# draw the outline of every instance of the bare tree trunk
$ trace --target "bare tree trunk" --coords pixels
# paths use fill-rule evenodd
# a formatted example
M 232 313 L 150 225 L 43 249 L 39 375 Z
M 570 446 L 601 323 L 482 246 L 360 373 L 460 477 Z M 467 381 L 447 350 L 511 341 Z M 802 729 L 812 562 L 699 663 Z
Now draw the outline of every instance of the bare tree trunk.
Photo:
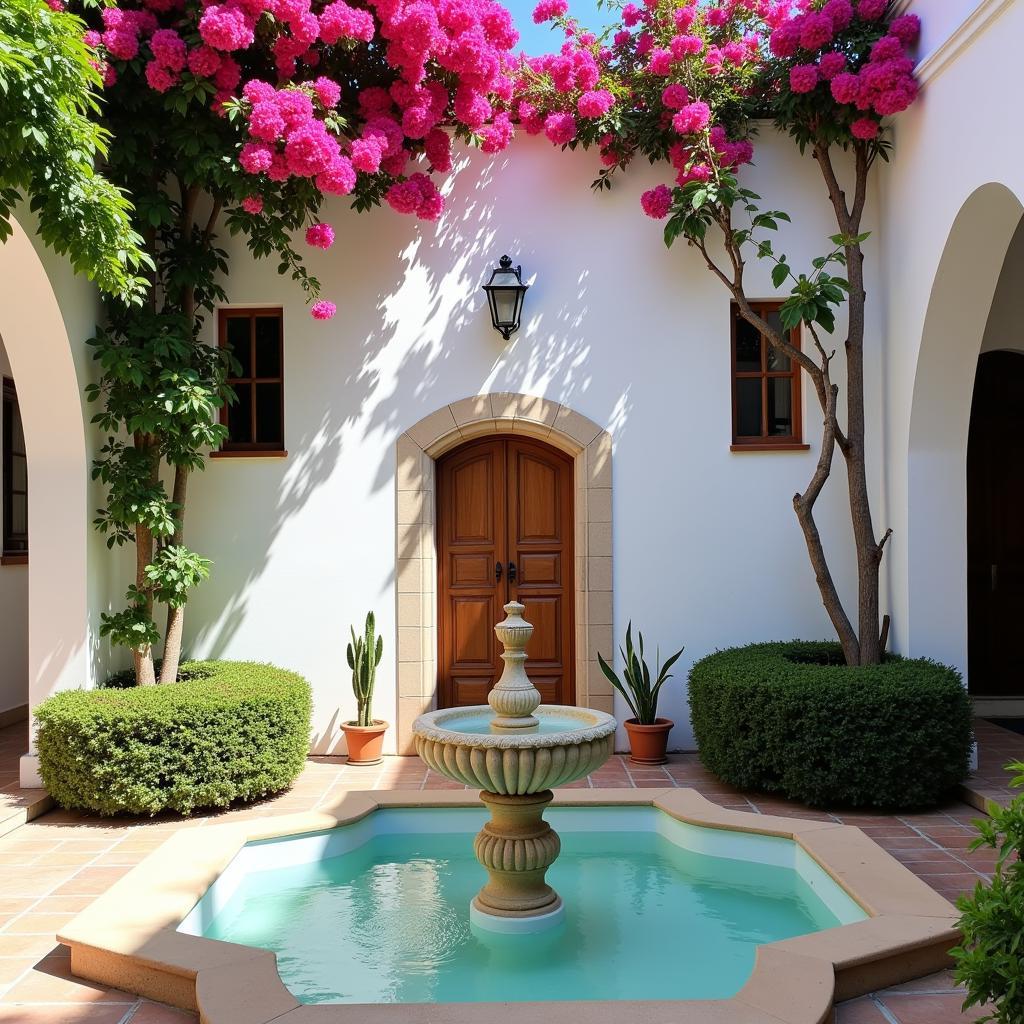
M 135 528 L 136 568 L 135 586 L 139 594 L 143 595 L 143 609 L 148 619 L 152 620 L 153 608 L 152 590 L 145 571 L 152 562 L 154 554 L 154 539 L 151 529 L 139 523 Z M 152 646 L 147 643 L 133 649 L 136 684 L 143 686 L 156 684 Z M 136 434 L 134 443 L 136 447 L 145 453 L 150 461 L 149 481 L 154 484 L 159 478 L 159 458 L 150 436 Z
M 848 206 L 846 196 L 839 184 L 827 148 L 815 147 L 814 156 L 822 171 L 840 231 L 848 239 L 845 250 L 849 286 L 847 339 L 845 345 L 847 372 L 847 419 L 846 442 L 842 447 L 847 469 L 849 504 L 857 559 L 859 657 L 851 664 L 867 665 L 880 663 L 883 655 L 880 631 L 880 566 L 885 544 L 892 531 L 887 531 L 880 541 L 876 540 L 867 481 L 866 456 L 864 349 L 866 290 L 864 286 L 863 255 L 860 242 L 854 240 L 860 232 L 870 166 L 866 147 L 862 144 L 855 148 L 855 189 L 852 207 Z
M 168 605 L 160 679 L 161 684 L 176 682 L 180 663 L 185 612 L 185 606 Z M 176 507 L 176 528 L 171 542 L 176 546 L 184 543 L 184 520 L 189 470 L 183 466 L 176 466 L 172 495 L 172 501 Z

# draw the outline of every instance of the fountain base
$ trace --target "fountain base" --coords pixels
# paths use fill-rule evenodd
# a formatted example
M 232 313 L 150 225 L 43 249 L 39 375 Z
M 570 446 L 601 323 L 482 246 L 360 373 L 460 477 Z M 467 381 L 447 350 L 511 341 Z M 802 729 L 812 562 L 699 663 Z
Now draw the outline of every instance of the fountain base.
M 478 860 L 488 873 L 489 879 L 472 902 L 471 916 L 474 924 L 493 931 L 510 932 L 532 931 L 557 924 L 564 914 L 561 898 L 545 881 L 545 873 L 560 853 L 560 839 L 543 817 L 544 810 L 554 797 L 549 789 L 537 793 L 524 795 L 506 795 L 482 791 L 480 797 L 492 816 L 475 838 L 474 851 Z

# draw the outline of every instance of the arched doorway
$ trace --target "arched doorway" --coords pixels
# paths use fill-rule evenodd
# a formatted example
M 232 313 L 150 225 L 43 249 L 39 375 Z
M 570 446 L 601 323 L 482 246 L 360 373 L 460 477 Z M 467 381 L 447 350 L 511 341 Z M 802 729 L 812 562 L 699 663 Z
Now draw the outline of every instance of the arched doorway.
M 1017 632 L 1024 617 L 1024 352 L 992 351 L 980 355 L 974 387 L 967 458 L 968 634 L 968 676 L 970 693 L 988 703 L 1024 697 L 1024 654 Z
M 498 435 L 466 442 L 437 460 L 438 707 L 482 705 L 504 669 L 493 627 L 503 616 L 502 606 L 513 599 L 525 605 L 525 617 L 534 627 L 528 650 L 528 671 L 545 704 L 575 704 L 574 583 L 574 504 L 573 459 L 544 441 L 510 435 Z
M 968 672 L 967 452 L 975 374 L 982 349 L 1013 347 L 1005 343 L 989 344 L 1005 283 L 1010 296 L 1016 254 L 1024 257 L 1023 205 L 1012 190 L 992 182 L 976 190 L 966 200 L 951 227 L 931 288 L 916 367 L 909 430 L 907 474 L 907 616 L 905 649 L 912 654 L 926 655 Z
M 613 690 L 598 665 L 597 653 L 613 650 L 613 550 L 612 539 L 613 447 L 611 433 L 567 405 L 538 396 L 503 391 L 461 399 L 430 413 L 400 434 L 396 444 L 396 580 L 398 677 L 397 744 L 400 754 L 413 751 L 411 727 L 416 716 L 438 705 L 438 549 L 436 525 L 437 462 L 450 452 L 475 439 L 495 439 L 498 435 L 539 441 L 568 457 L 572 464 L 573 504 L 573 564 L 567 567 L 572 594 L 575 705 L 613 712 Z

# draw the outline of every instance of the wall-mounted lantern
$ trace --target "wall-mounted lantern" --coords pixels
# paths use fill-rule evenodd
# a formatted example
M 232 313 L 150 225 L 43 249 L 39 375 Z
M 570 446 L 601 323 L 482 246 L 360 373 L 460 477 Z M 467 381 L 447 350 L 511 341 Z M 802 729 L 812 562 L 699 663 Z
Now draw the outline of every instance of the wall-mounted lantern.
M 492 271 L 489 282 L 483 286 L 487 294 L 492 324 L 503 336 L 507 340 L 519 328 L 524 298 L 529 285 L 522 283 L 522 266 L 513 267 L 511 258 L 507 255 L 500 258 L 499 267 Z

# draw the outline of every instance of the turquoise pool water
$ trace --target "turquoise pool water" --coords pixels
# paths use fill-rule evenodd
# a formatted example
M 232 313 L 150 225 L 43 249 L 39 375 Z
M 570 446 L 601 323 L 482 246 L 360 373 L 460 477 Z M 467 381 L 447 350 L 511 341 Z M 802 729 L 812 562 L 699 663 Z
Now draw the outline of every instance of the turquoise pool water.
M 637 826 L 625 831 L 622 808 L 607 809 L 617 815 L 608 830 L 580 829 L 571 810 L 554 810 L 549 817 L 562 837 L 562 854 L 547 876 L 568 907 L 565 924 L 540 936 L 479 934 L 469 923 L 468 904 L 486 877 L 471 852 L 471 836 L 484 817 L 476 811 L 440 811 L 460 830 L 429 834 L 385 827 L 385 834 L 370 834 L 354 848 L 331 856 L 330 833 L 320 837 L 322 857 L 288 865 L 289 849 L 311 840 L 285 840 L 246 847 L 256 858 L 235 872 L 220 895 L 212 890 L 183 925 L 184 931 L 275 950 L 282 979 L 296 997 L 306 1003 L 415 1003 L 481 1001 L 725 998 L 737 992 L 751 973 L 756 945 L 835 926 L 863 914 L 811 861 L 794 866 L 794 847 L 787 841 L 720 832 L 729 857 L 680 847 L 679 836 L 696 835 L 700 846 L 717 831 L 675 823 L 660 829 L 661 812 L 624 816 Z M 745 845 L 769 864 L 735 859 L 735 850 Z M 415 816 L 431 812 L 383 812 L 377 814 Z M 590 809 L 584 823 L 601 824 Z
M 559 733 L 572 732 L 588 727 L 581 718 L 542 712 L 537 713 L 538 725 L 528 728 L 517 730 L 517 734 L 528 735 L 554 735 Z M 479 715 L 458 717 L 449 722 L 442 723 L 440 727 L 454 732 L 472 735 L 482 735 L 495 734 L 490 725 L 495 715 L 489 711 Z M 507 735 L 508 731 L 503 731 L 502 735 Z

